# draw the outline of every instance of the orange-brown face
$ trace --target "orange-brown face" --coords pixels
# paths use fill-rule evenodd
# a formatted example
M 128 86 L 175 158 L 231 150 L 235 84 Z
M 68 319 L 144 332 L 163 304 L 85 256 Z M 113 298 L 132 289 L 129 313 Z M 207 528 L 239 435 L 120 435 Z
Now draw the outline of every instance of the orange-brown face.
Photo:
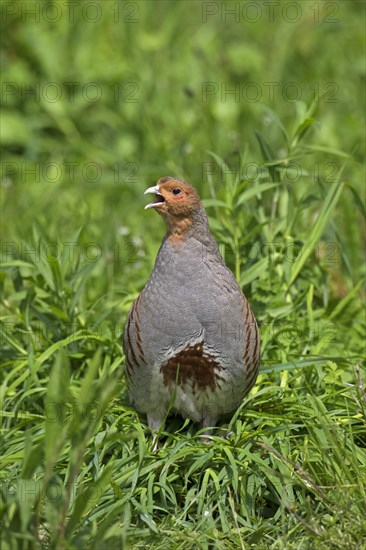
M 170 225 L 174 219 L 183 218 L 191 218 L 194 212 L 201 204 L 199 196 L 195 189 L 189 183 L 170 177 L 164 177 L 159 179 L 157 185 L 146 190 L 145 193 L 154 193 L 156 197 L 155 201 L 147 205 L 145 209 L 150 208 L 154 208 L 167 220 Z

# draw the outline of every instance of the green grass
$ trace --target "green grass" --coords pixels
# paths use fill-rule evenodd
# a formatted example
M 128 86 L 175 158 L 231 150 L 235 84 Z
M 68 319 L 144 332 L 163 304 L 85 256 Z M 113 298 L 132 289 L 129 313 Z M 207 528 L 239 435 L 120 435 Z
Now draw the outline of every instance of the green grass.
M 366 533 L 366 406 L 364 286 L 365 277 L 364 116 L 362 101 L 364 8 L 360 2 L 302 2 L 300 20 L 291 24 L 279 9 L 272 23 L 264 14 L 256 23 L 246 20 L 243 2 L 238 19 L 223 16 L 221 2 L 133 3 L 98 2 L 102 16 L 94 23 L 86 20 L 84 1 L 70 18 L 66 2 L 27 1 L 27 9 L 51 10 L 37 20 L 25 12 L 25 3 L 11 1 L 2 3 L 2 76 L 3 82 L 2 153 L 1 378 L 0 520 L 1 550 L 108 548 L 277 549 L 362 549 Z M 192 422 L 169 416 L 161 433 L 158 453 L 152 454 L 152 439 L 145 420 L 127 404 L 121 337 L 128 309 L 149 276 L 165 227 L 154 211 L 144 212 L 143 190 L 163 175 L 175 175 L 196 184 L 207 210 L 211 227 L 226 260 L 251 303 L 259 323 L 262 342 L 262 363 L 259 380 L 229 423 L 230 438 L 224 438 L 228 426 L 219 427 L 208 446 L 202 443 Z M 54 102 L 50 82 L 63 94 Z M 261 90 L 261 100 L 252 101 L 254 90 Z M 48 20 L 56 13 L 62 13 L 56 24 Z M 301 96 L 293 100 L 291 82 Z M 207 16 L 208 5 L 219 13 Z

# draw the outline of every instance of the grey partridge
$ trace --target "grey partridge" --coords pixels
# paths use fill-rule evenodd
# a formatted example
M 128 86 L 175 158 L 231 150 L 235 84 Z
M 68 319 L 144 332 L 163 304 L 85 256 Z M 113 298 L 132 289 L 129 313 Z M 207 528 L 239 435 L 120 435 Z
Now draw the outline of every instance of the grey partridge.
M 209 227 L 206 213 L 196 190 L 188 183 L 172 177 L 165 177 L 144 192 L 155 194 L 156 200 L 145 207 L 155 209 L 166 220 L 167 232 L 160 247 L 152 273 L 145 287 L 134 302 L 128 314 L 124 336 L 125 368 L 129 396 L 132 404 L 139 412 L 146 413 L 149 427 L 155 431 L 161 426 L 170 407 L 184 417 L 188 417 L 210 432 L 208 428 L 216 426 L 218 419 L 236 410 L 256 381 L 260 359 L 260 339 L 256 321 L 249 305 L 231 271 L 226 267 Z

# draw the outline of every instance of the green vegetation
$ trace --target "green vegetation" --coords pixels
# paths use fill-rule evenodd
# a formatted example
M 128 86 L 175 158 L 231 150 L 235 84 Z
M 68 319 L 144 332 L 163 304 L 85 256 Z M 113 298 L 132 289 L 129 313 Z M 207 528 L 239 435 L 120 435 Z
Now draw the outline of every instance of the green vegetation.
M 204 549 L 362 549 L 366 533 L 366 379 L 363 365 L 365 329 L 363 310 L 365 219 L 363 156 L 364 5 L 355 1 L 282 3 L 269 12 L 269 3 L 209 2 L 28 1 L 2 1 L 2 144 L 1 391 L 0 511 L 1 550 L 165 548 Z M 260 325 L 263 362 L 257 384 L 230 422 L 231 437 L 225 439 L 226 428 L 218 429 L 210 446 L 200 442 L 193 423 L 169 416 L 162 433 L 157 454 L 152 453 L 151 436 L 145 422 L 126 402 L 121 336 L 128 309 L 148 278 L 165 228 L 156 213 L 144 210 L 143 190 L 166 174 L 192 181 L 204 199 L 213 232 L 227 261 L 252 305 Z

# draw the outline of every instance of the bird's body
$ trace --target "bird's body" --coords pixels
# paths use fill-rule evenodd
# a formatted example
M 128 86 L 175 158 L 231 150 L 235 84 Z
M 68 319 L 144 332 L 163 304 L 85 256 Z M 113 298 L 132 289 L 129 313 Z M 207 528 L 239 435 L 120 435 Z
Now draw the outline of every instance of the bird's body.
M 170 406 L 183 416 L 200 423 L 202 427 L 215 426 L 218 419 L 237 409 L 245 395 L 256 381 L 259 365 L 259 338 L 257 325 L 250 307 L 232 273 L 225 265 L 209 229 L 206 214 L 196 192 L 189 184 L 172 178 L 162 178 L 155 189 L 165 201 L 152 204 L 158 209 L 167 208 L 167 213 L 161 212 L 167 221 L 168 231 L 162 243 L 149 281 L 132 306 L 127 319 L 124 341 L 128 387 L 132 403 L 138 410 L 147 414 L 149 424 L 154 430 L 161 425 Z M 189 201 L 189 195 L 194 193 L 192 207 L 184 209 L 184 203 L 169 204 L 172 189 L 188 194 L 183 200 Z

